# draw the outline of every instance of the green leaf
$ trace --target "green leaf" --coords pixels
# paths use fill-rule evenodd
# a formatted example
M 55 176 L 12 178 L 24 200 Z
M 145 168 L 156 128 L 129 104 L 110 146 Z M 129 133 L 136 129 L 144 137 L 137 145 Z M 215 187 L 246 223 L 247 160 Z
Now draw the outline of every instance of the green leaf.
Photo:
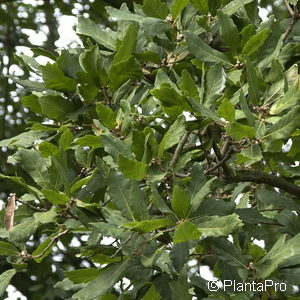
M 207 108 L 203 105 L 191 98 L 189 98 L 188 101 L 191 105 L 194 111 L 198 113 L 202 116 L 206 117 L 216 122 L 220 123 L 224 123 L 218 116 L 214 111 L 208 108 Z
M 70 198 L 68 196 L 61 192 L 59 192 L 52 190 L 47 189 L 43 189 L 42 192 L 45 197 L 51 203 L 55 205 L 63 205 L 69 202 L 70 200 Z
M 165 151 L 179 142 L 185 131 L 185 118 L 182 114 L 180 117 L 178 117 L 176 121 L 171 125 L 166 133 L 163 138 L 159 146 L 158 155 L 160 159 Z
M 235 119 L 235 108 L 233 104 L 227 99 L 225 97 L 221 103 L 217 110 L 219 115 L 223 118 L 230 122 L 234 121 Z
M 40 144 L 39 143 L 38 149 L 44 158 L 45 157 L 54 156 L 58 153 L 58 149 L 57 146 L 51 143 L 45 141 Z
M 78 19 L 77 29 L 77 33 L 87 36 L 91 37 L 93 39 L 99 44 L 111 50 L 115 50 L 115 46 L 116 42 L 115 33 L 108 27 L 105 29 L 103 29 L 98 26 L 93 22 L 90 20 L 80 16 Z
M 201 40 L 196 34 L 187 31 L 184 34 L 185 37 L 191 54 L 192 54 L 198 59 L 203 62 L 215 63 L 219 63 L 219 62 L 223 64 L 230 65 L 231 64 L 229 59 L 222 53 L 212 48 Z
M 61 148 L 66 151 L 67 150 L 69 149 L 71 144 L 73 140 L 73 135 L 70 130 L 69 128 L 66 128 L 61 135 L 60 139 L 59 140 L 59 144 L 60 148 Z
M 105 269 L 101 271 L 100 275 L 95 279 L 88 283 L 87 286 L 82 289 L 78 292 L 72 296 L 73 299 L 90 300 L 101 296 L 106 294 L 123 275 L 126 270 L 130 267 L 131 260 L 127 259 L 127 260 L 112 265 Z
M 287 209 L 285 209 L 279 213 L 276 217 L 279 223 L 285 226 L 284 231 L 284 232 L 289 234 L 292 236 L 293 236 L 300 232 L 300 217 L 293 212 Z
M 122 224 L 123 227 L 128 228 L 134 231 L 140 232 L 141 233 L 145 233 L 150 232 L 163 227 L 166 227 L 174 225 L 174 222 L 169 219 L 165 218 L 163 218 L 159 219 L 145 220 L 139 222 L 135 221 L 136 222 L 131 222 Z
M 19 256 L 20 252 L 13 244 L 1 241 L 0 242 L 0 255 L 10 256 L 11 255 L 15 256 Z
M 297 83 L 296 85 L 289 90 L 286 94 L 277 101 L 274 104 L 271 108 L 270 110 L 270 114 L 275 114 L 275 115 L 280 113 L 286 109 L 294 106 L 299 103 L 300 97 L 300 91 Z
M 69 77 L 65 76 L 63 72 L 59 67 L 57 63 L 52 64 L 48 63 L 44 66 L 40 66 L 40 67 L 45 85 L 46 88 L 53 89 L 58 91 L 67 92 L 74 92 L 76 91 L 77 83 L 75 80 Z
M 159 18 L 164 20 L 168 15 L 169 13 L 169 9 L 166 3 L 163 3 L 159 0 L 144 0 L 143 3 L 142 9 L 145 14 L 146 15 L 150 17 Z
M 171 14 L 174 20 L 179 16 L 182 11 L 187 5 L 190 1 L 191 0 L 174 0 L 174 1 L 171 7 Z
M 290 239 L 286 241 L 286 235 L 282 235 L 273 246 L 271 249 L 255 266 L 258 276 L 263 279 L 267 277 L 272 274 L 272 272 L 276 270 L 282 264 L 289 259 L 290 266 L 294 265 L 298 265 L 299 261 L 297 258 L 300 254 L 299 244 L 300 240 L 300 232 L 297 235 Z M 293 261 L 293 256 L 295 258 Z
M 119 155 L 119 158 L 118 162 L 120 171 L 122 172 L 125 178 L 127 178 L 139 181 L 145 178 L 147 174 L 147 165 L 142 162 L 137 162 L 136 160 L 132 160 L 127 158 L 122 155 Z
M 81 269 L 69 271 L 65 271 L 65 273 L 66 277 L 72 281 L 74 283 L 84 283 L 89 282 L 95 279 L 101 274 L 101 270 L 94 268 L 88 268 L 84 269 Z
M 196 212 L 199 207 L 204 200 L 207 195 L 211 192 L 211 186 L 215 180 L 217 178 L 212 178 L 207 181 L 206 180 L 205 178 L 200 178 L 200 182 L 194 181 L 197 182 L 197 183 L 197 187 L 193 186 L 193 180 L 191 183 L 192 192 L 191 195 L 191 213 Z
M 198 240 L 201 234 L 197 227 L 193 224 L 187 221 L 184 222 L 183 222 L 178 225 L 174 234 L 173 240 L 174 244 L 176 244 L 193 240 Z
M 172 263 L 174 267 L 177 272 L 180 272 L 183 267 L 188 260 L 189 254 L 189 243 L 187 242 L 183 243 L 181 243 L 175 244 L 172 248 L 170 252 L 170 256 Z
M 33 259 L 38 263 L 39 263 L 52 252 L 53 245 L 54 247 L 56 243 L 52 241 L 55 236 L 55 234 L 53 234 L 50 236 L 37 247 L 32 254 L 33 257 L 37 257 Z M 35 256 L 40 256 L 38 257 Z
M 103 104 L 99 102 L 96 105 L 96 109 L 98 116 L 100 120 L 107 128 L 111 129 L 115 128 L 117 124 L 116 121 L 116 113 L 110 108 Z
M 140 15 L 131 13 L 127 11 L 110 7 L 106 7 L 108 14 L 112 17 L 116 18 L 117 20 L 130 21 L 138 22 L 139 24 L 146 33 L 151 36 L 155 36 L 168 30 L 171 29 L 171 26 L 162 20 L 157 18 L 147 17 Z
M 188 96 L 193 98 L 199 100 L 199 93 L 196 85 L 194 80 L 188 71 L 186 69 L 182 71 L 182 75 L 180 84 L 179 85 L 181 91 Z
M 91 49 L 87 50 L 80 54 L 79 58 L 79 62 L 81 67 L 85 72 L 90 74 L 96 77 L 100 68 L 99 64 L 100 62 L 100 54 L 99 50 L 98 45 L 94 45 Z
M 18 184 L 24 188 L 24 189 L 28 191 L 34 195 L 39 198 L 39 197 L 43 195 L 41 193 L 36 187 L 26 184 L 26 183 L 23 178 L 15 176 L 7 176 L 0 173 L 0 178 L 4 179 L 8 179 Z
M 49 181 L 49 177 L 48 170 L 47 166 L 49 166 L 49 163 L 47 159 L 42 157 L 36 150 L 32 149 L 28 149 L 20 148 L 19 150 L 20 160 L 23 168 L 32 178 L 35 182 L 41 185 L 45 184 Z
M 22 97 L 21 101 L 23 105 L 23 106 L 28 107 L 31 111 L 35 113 L 42 114 L 42 110 L 41 106 L 38 101 L 38 97 L 36 95 L 32 94 L 27 96 Z
M 247 4 L 252 2 L 254 0 L 235 0 L 231 1 L 221 9 L 224 14 L 231 15 L 237 12 L 241 9 Z
M 209 0 L 191 0 L 192 3 L 194 7 L 204 14 L 208 14 L 209 10 Z
M 255 123 L 255 119 L 254 115 L 250 110 L 245 96 L 242 90 L 241 89 L 240 96 L 239 100 L 241 108 L 243 112 L 247 119 L 249 125 L 253 127 L 254 127 Z
M 171 204 L 172 208 L 175 213 L 179 218 L 183 218 L 187 217 L 189 209 L 190 201 L 186 194 L 180 187 L 176 185 L 173 189 L 172 200 Z
M 260 81 L 261 79 L 258 78 L 256 69 L 253 63 L 248 59 L 246 59 L 246 64 L 248 81 L 249 89 L 248 87 L 249 100 L 251 104 L 257 105 L 259 104 L 260 94 L 259 95 Z M 242 97 L 241 94 L 240 97 Z
M 270 28 L 265 28 L 255 35 L 253 36 L 247 41 L 242 50 L 242 54 L 250 57 L 251 56 L 256 53 L 256 52 L 265 42 L 268 37 L 270 30 Z
M 147 292 L 143 297 L 142 300 L 161 300 L 161 298 L 160 294 L 158 294 L 156 290 L 154 285 L 151 285 L 151 286 Z M 111 299 L 112 300 L 118 300 L 116 299 Z M 109 299 L 107 299 L 107 300 L 111 300 Z M 105 300 L 104 298 L 103 300 Z
M 48 95 L 49 96 L 44 96 L 40 97 L 38 101 L 41 106 L 42 112 L 42 114 L 46 115 L 48 118 L 60 121 L 61 120 L 66 118 L 66 115 L 74 111 L 74 108 L 72 103 L 68 100 L 60 96 L 56 96 Z
M 29 90 L 39 92 L 45 91 L 46 89 L 45 84 L 41 82 L 27 80 L 23 80 L 12 76 L 6 76 L 18 84 L 24 87 Z
M 100 140 L 104 147 L 106 152 L 110 154 L 113 158 L 117 160 L 119 155 L 120 154 L 131 159 L 133 158 L 133 156 L 129 145 L 123 141 L 120 140 L 108 133 L 105 133 L 100 135 Z
M 134 51 L 136 46 L 137 40 L 138 29 L 136 23 L 131 23 L 128 27 L 127 31 L 114 57 L 114 59 L 113 63 L 115 64 L 122 61 L 127 60 L 131 56 Z
M 148 212 L 147 207 L 145 201 L 145 194 L 141 191 L 137 182 L 126 179 L 122 177 L 120 173 L 112 173 L 108 180 L 108 188 L 107 192 L 111 199 L 118 209 L 122 212 L 124 216 L 133 221 L 142 220 L 148 219 Z
M 222 216 L 201 217 L 195 222 L 197 225 L 198 229 L 201 233 L 202 235 L 207 236 L 217 237 L 226 236 L 243 225 L 237 214 L 230 214 L 232 215 Z
M 151 90 L 151 94 L 161 102 L 162 108 L 164 112 L 174 119 L 177 118 L 186 108 L 188 111 L 188 105 L 186 99 L 186 98 L 181 95 L 174 89 L 169 86 L 164 84 L 159 89 L 155 89 Z
M 253 138 L 255 137 L 255 133 L 254 128 L 253 128 L 249 126 L 243 125 L 239 123 L 234 122 L 234 123 L 229 124 L 225 129 L 228 135 L 232 137 L 233 139 L 238 140 L 242 139 L 243 138 Z
M 38 227 L 38 221 L 36 221 L 33 217 L 31 218 L 25 219 L 25 221 L 13 227 L 14 228 L 10 231 L 9 232 L 9 241 L 13 242 L 20 243 L 26 242 L 31 235 L 34 234 Z
M 100 138 L 99 136 L 91 135 L 84 135 L 84 136 L 79 138 L 74 141 L 75 144 L 77 144 L 82 147 L 89 147 L 98 148 L 103 147 L 102 142 L 101 144 Z
M 114 91 L 115 91 L 123 84 L 130 79 L 135 80 L 139 79 L 142 75 L 143 74 L 140 66 L 134 56 L 130 56 L 129 58 L 120 62 L 113 64 L 108 73 L 109 81 L 110 79 L 109 88 Z
M 2 297 L 12 278 L 16 273 L 16 270 L 14 269 L 10 269 L 4 272 L 0 275 L 0 297 Z
M 299 114 L 299 107 L 295 107 L 294 109 L 287 114 L 282 117 L 273 125 L 266 131 L 266 135 L 263 138 L 269 137 L 273 140 L 281 139 L 285 139 L 289 137 L 292 132 L 293 132 L 299 127 L 300 123 L 298 116 Z
M 56 217 L 57 215 L 55 207 L 52 207 L 49 211 L 43 212 L 37 212 L 33 214 L 34 219 L 39 222 L 43 224 L 52 223 L 56 221 Z
M 25 148 L 33 145 L 35 141 L 36 141 L 44 137 L 45 136 L 45 132 L 39 131 L 30 130 L 30 131 L 20 133 L 20 134 L 8 139 L 3 139 L 5 140 L 0 141 L 0 147 L 8 147 L 10 148 L 15 147 L 13 148 L 23 147 Z
M 208 72 L 206 73 L 205 88 L 204 99 L 204 103 L 206 107 L 210 107 L 211 105 L 215 105 L 216 100 L 220 97 L 220 94 L 224 87 L 225 81 L 225 74 L 221 63 L 218 63 L 210 68 Z
M 219 9 L 217 15 L 220 23 L 220 27 L 221 35 L 223 38 L 225 42 L 230 48 L 233 52 L 239 52 L 241 46 L 239 34 L 238 30 L 232 19 L 226 14 L 220 10 Z

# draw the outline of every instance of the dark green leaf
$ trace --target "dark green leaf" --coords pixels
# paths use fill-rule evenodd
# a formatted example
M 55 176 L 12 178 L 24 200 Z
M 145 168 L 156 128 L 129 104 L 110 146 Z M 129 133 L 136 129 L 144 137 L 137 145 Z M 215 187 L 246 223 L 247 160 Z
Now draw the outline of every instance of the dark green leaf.
M 77 82 L 69 77 L 65 76 L 63 72 L 56 63 L 52 64 L 48 63 L 44 66 L 40 66 L 40 67 L 45 85 L 46 88 L 53 89 L 58 91 L 69 92 L 75 92 L 76 90 Z
M 118 63 L 113 64 L 109 71 L 108 76 L 110 80 L 109 87 L 111 90 L 115 91 L 123 84 L 128 80 L 130 79 L 135 80 L 139 79 L 142 75 L 143 74 L 140 66 L 136 60 L 134 56 L 130 56 L 129 58 Z
M 147 174 L 147 165 L 142 162 L 138 162 L 127 158 L 122 155 L 119 155 L 119 159 L 118 162 L 120 171 L 122 172 L 125 178 L 127 178 L 135 180 L 140 180 L 144 179 Z
M 225 65 L 231 64 L 229 59 L 222 53 L 212 48 L 201 40 L 198 36 L 191 32 L 186 32 L 184 33 L 190 51 L 196 58 L 203 62 L 218 63 L 227 64 Z
M 201 234 L 196 225 L 193 224 L 187 221 L 183 222 L 178 225 L 174 234 L 173 240 L 174 244 L 176 244 L 193 240 L 197 240 L 200 236 Z
M 186 218 L 189 210 L 190 201 L 186 194 L 179 186 L 175 186 L 173 189 L 172 200 L 171 204 L 172 208 L 175 213 L 179 218 Z
M 101 271 L 100 275 L 96 278 L 87 284 L 87 286 L 82 289 L 71 297 L 75 299 L 86 300 L 90 300 L 106 294 L 121 277 L 130 265 L 131 261 L 129 259 L 113 265 Z
M 48 95 L 49 96 L 44 96 L 40 97 L 38 101 L 41 106 L 42 112 L 42 114 L 46 115 L 48 118 L 56 120 L 61 120 L 66 118 L 66 115 L 74 111 L 74 108 L 72 103 L 68 100 L 60 96 L 56 96 Z
M 90 20 L 83 17 L 79 17 L 78 21 L 77 30 L 78 33 L 84 35 L 88 36 L 92 38 L 98 43 L 111 50 L 115 50 L 115 45 L 116 41 L 114 32 L 109 28 L 103 29 L 98 26 L 93 22 Z
M 0 255 L 10 256 L 11 255 L 17 256 L 21 253 L 20 252 L 13 244 L 1 241 L 0 242 Z
M 10 269 L 4 272 L 0 275 L 0 296 L 2 297 L 12 278 L 16 273 L 16 270 L 14 269 Z
M 229 100 L 225 98 L 222 102 L 218 108 L 218 113 L 222 118 L 226 119 L 226 120 L 231 122 L 235 120 L 235 108 L 234 106 Z
M 171 220 L 164 218 L 160 218 L 162 219 L 156 219 L 140 221 L 140 222 L 135 221 L 135 222 L 126 223 L 122 224 L 123 227 L 128 228 L 134 231 L 136 231 L 142 233 L 146 233 L 163 227 L 167 227 L 172 225 L 174 224 Z
M 218 14 L 217 13 L 221 28 L 221 34 L 225 42 L 230 48 L 233 51 L 238 53 L 241 46 L 240 45 L 240 39 L 238 30 L 232 19 L 225 13 L 220 10 L 219 9 Z
M 169 13 L 169 9 L 166 3 L 163 3 L 159 0 L 145 0 L 142 7 L 144 14 L 150 17 L 159 18 L 164 20 L 168 15 Z
M 254 128 L 253 128 L 249 126 L 243 125 L 239 123 L 234 122 L 234 123 L 229 124 L 225 129 L 228 135 L 237 140 L 244 138 L 251 138 L 255 137 L 255 133 Z

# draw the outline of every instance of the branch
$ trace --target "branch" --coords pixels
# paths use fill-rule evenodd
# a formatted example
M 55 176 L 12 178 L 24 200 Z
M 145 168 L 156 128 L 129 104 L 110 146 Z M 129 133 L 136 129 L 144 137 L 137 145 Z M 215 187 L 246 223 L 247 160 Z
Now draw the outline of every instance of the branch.
M 293 11 L 290 5 L 287 0 L 285 0 L 285 3 L 287 8 L 289 12 L 292 17 L 292 19 L 285 32 L 283 38 L 283 43 L 286 42 L 286 41 L 293 30 L 293 29 L 299 18 L 299 14 L 296 5 Z
M 182 150 L 184 146 L 187 141 L 190 134 L 190 132 L 186 132 L 183 136 L 181 140 L 178 144 L 173 156 L 173 157 L 169 165 L 170 170 L 171 169 L 174 169 L 174 167 Z
M 212 146 L 216 156 L 219 162 L 217 163 L 217 167 L 222 166 L 222 167 L 224 171 L 225 175 L 230 176 L 232 175 L 232 171 L 228 166 L 226 163 L 226 162 L 228 158 L 224 159 L 227 156 L 226 154 L 225 157 L 223 157 L 221 152 L 218 147 L 218 146 L 214 140 Z M 213 166 L 212 168 L 210 168 L 214 170 L 208 170 L 211 172 L 216 169 Z M 229 153 L 230 154 L 228 150 L 227 154 Z
M 27 202 L 25 202 L 21 200 L 18 198 L 16 198 L 17 202 L 19 202 L 39 212 L 45 212 L 48 210 L 44 208 L 37 207 Z
M 224 155 L 222 159 L 218 162 L 217 163 L 217 164 L 210 168 L 205 171 L 205 174 L 207 174 L 214 171 L 214 169 L 215 171 L 218 167 L 223 166 L 224 169 L 224 166 L 225 162 L 232 156 L 230 155 L 236 152 L 233 148 L 229 148 L 225 154 L 224 152 Z M 221 155 L 220 156 L 221 158 Z M 219 160 L 219 157 L 218 158 Z
M 67 229 L 63 231 L 58 234 L 54 237 L 53 237 L 51 241 L 48 245 L 40 254 L 33 256 L 29 255 L 29 257 L 27 258 L 36 259 L 42 257 L 50 248 L 59 238 L 60 237 L 65 234 L 70 230 L 68 229 Z
M 286 0 L 285 0 L 285 4 L 291 16 L 294 17 L 294 12 L 291 7 L 288 1 Z
M 276 176 L 259 171 L 247 170 L 239 170 L 241 171 L 237 171 L 235 176 L 228 176 L 227 181 L 232 182 L 252 182 L 260 184 L 267 184 L 273 187 L 276 187 L 281 189 L 291 194 L 300 198 L 300 186 L 297 185 L 288 181 L 283 178 L 277 177 Z

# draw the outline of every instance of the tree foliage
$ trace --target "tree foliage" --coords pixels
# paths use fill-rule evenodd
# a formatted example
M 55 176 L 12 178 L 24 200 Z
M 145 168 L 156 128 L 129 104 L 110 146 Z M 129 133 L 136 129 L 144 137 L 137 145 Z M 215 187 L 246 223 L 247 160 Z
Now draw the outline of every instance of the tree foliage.
M 298 73 L 299 45 L 297 1 L 288 1 L 289 19 L 269 17 L 264 23 L 258 16 L 258 1 L 248 0 L 155 1 L 146 0 L 130 10 L 125 3 L 119 8 L 107 6 L 106 11 L 115 24 L 105 28 L 84 17 L 79 17 L 76 31 L 84 46 L 53 52 L 38 49 L 34 57 L 23 57 L 22 64 L 28 71 L 26 78 L 9 76 L 12 80 L 29 92 L 21 99 L 22 105 L 31 111 L 33 119 L 26 121 L 27 129 L 17 135 L 1 141 L 0 146 L 9 148 L 12 152 L 7 161 L 17 170 L 15 174 L 0 174 L 2 185 L 13 182 L 6 208 L 1 210 L 0 255 L 6 256 L 6 268 L 0 276 L 0 294 L 4 295 L 10 281 L 33 299 L 77 299 L 81 300 L 134 299 L 299 299 L 299 293 L 295 287 L 300 286 L 299 153 L 299 77 Z M 259 292 L 226 290 L 210 291 L 201 269 L 207 265 L 217 279 L 241 282 L 262 282 L 266 279 L 286 283 L 286 291 L 275 290 L 274 286 Z M 44 56 L 51 61 L 44 65 L 38 64 L 36 56 Z

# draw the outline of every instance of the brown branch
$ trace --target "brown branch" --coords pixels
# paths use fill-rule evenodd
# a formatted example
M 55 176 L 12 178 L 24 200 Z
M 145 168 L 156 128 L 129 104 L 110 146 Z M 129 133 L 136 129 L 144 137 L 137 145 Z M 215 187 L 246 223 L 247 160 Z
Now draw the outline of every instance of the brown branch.
M 210 168 L 205 171 L 205 174 L 211 173 L 212 172 L 218 168 L 218 167 L 223 166 L 224 166 L 225 162 L 230 158 L 232 154 L 236 152 L 233 148 L 228 148 L 226 154 L 225 152 L 223 157 L 219 162 L 218 160 L 217 164 Z M 221 155 L 220 156 L 221 158 Z
M 172 159 L 169 165 L 170 170 L 171 169 L 174 169 L 174 167 L 183 148 L 187 141 L 190 134 L 190 132 L 186 132 L 183 136 L 181 140 L 178 144 L 175 151 Z
M 294 17 L 294 12 L 291 7 L 288 1 L 286 0 L 285 0 L 285 4 L 291 16 Z
M 48 209 L 37 207 L 36 206 L 29 204 L 31 203 L 25 202 L 23 201 L 18 198 L 16 198 L 17 202 L 19 202 L 39 212 L 46 212 L 47 210 Z
M 212 146 L 216 156 L 219 162 L 217 163 L 218 167 L 221 166 L 222 166 L 223 169 L 226 176 L 230 176 L 232 175 L 232 171 L 228 166 L 226 163 L 227 159 L 227 157 L 224 161 L 224 159 L 221 152 L 218 147 L 217 143 L 214 140 Z M 213 166 L 212 169 L 214 168 Z M 211 169 L 210 172 L 212 171 Z
M 276 187 L 281 189 L 291 194 L 300 198 L 300 186 L 297 185 L 288 181 L 283 178 L 277 177 L 276 176 L 259 171 L 247 170 L 241 170 L 236 172 L 237 173 L 233 176 L 229 176 L 225 179 L 229 182 L 252 182 L 260 184 L 267 184 L 273 187 Z
M 285 3 L 288 10 L 292 17 L 292 19 L 287 28 L 285 33 L 284 34 L 283 39 L 283 43 L 286 42 L 286 41 L 293 30 L 293 29 L 299 18 L 300 17 L 296 6 L 295 5 L 294 12 L 292 9 L 287 0 L 285 0 Z

